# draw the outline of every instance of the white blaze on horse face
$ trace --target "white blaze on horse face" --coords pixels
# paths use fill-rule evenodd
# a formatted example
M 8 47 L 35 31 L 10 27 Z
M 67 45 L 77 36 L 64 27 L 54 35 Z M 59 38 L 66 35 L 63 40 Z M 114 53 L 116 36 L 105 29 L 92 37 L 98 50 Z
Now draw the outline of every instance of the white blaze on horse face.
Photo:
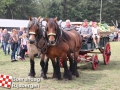
M 50 36 L 49 37 L 49 41 L 55 41 L 55 37 L 52 35 Z
M 29 40 L 33 40 L 34 42 L 35 39 L 35 35 L 30 35 Z
M 49 41 L 55 41 L 55 38 L 56 34 L 54 30 L 52 29 L 51 28 L 49 33 L 48 31 Z

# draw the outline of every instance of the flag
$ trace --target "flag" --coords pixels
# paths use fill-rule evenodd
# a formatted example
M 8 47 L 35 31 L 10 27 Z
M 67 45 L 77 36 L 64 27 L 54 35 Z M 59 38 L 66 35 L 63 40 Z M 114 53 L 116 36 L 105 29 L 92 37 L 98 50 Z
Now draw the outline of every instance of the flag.
M 11 88 L 12 82 L 12 76 L 4 75 L 5 74 L 0 74 L 0 87 Z

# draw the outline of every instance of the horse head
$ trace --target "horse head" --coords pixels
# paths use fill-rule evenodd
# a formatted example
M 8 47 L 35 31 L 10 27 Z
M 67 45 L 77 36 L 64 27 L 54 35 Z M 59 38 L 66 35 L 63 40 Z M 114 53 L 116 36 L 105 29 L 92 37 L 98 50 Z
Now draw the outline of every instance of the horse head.
M 60 30 L 58 25 L 57 22 L 57 17 L 55 18 L 48 18 L 50 19 L 46 18 L 45 19 L 47 23 L 46 24 L 45 33 L 46 31 L 47 40 L 49 45 L 55 45 L 57 41 L 60 34 Z
M 39 27 L 40 27 L 39 22 L 41 18 L 42 17 L 36 18 L 29 17 L 28 29 L 28 33 L 27 33 L 29 37 L 28 36 L 29 40 L 30 44 L 31 44 L 35 43 L 37 34 Z

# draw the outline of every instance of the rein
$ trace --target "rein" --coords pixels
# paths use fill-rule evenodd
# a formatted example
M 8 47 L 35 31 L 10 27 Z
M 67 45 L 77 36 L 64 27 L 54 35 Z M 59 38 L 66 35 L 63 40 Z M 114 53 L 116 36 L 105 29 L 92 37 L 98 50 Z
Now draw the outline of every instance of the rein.
M 41 48 L 37 46 L 37 47 L 41 53 L 46 53 L 47 51 L 47 43 L 46 39 L 42 36 L 45 42 L 42 46 Z
M 37 45 L 36 45 L 38 49 L 41 53 L 46 53 L 47 51 L 47 41 L 44 36 L 43 34 L 39 35 L 37 35 L 36 39 L 38 40 L 37 43 Z M 41 38 L 42 40 L 42 37 L 44 41 L 45 41 L 43 45 L 41 46 L 43 47 L 38 47 L 38 43 Z M 44 33 L 44 30 L 40 29 L 43 31 L 41 32 Z

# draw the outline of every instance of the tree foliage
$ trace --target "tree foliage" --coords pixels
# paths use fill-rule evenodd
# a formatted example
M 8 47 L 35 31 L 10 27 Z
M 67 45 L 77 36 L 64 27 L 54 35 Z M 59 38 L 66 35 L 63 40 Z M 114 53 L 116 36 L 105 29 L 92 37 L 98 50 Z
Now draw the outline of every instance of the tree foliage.
M 95 21 L 99 22 L 100 20 L 100 10 L 101 0 L 0 0 L 0 18 L 15 19 L 28 19 L 29 16 L 33 16 L 36 17 L 40 16 L 45 17 L 58 17 L 58 18 L 63 20 L 70 19 L 72 21 L 82 21 L 83 19 L 87 19 L 91 21 Z M 120 4 L 120 0 L 102 0 L 102 22 L 105 22 L 111 24 L 111 20 L 115 21 L 117 19 L 120 24 L 120 9 L 119 11 Z

